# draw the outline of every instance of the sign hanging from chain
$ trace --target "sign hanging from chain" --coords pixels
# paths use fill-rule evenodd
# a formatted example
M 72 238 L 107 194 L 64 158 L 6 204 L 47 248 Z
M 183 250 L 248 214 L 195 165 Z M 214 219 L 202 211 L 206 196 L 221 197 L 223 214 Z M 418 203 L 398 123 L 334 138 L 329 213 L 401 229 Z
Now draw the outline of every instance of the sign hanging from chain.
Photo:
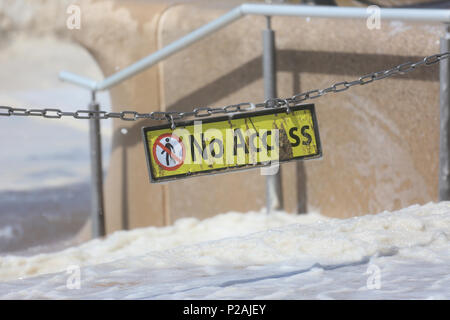
M 170 124 L 161 126 L 147 127 L 142 129 L 144 143 L 151 183 L 160 182 L 201 175 L 221 173 L 267 166 L 282 162 L 320 158 L 322 154 L 318 127 L 314 105 L 310 104 L 288 108 L 268 109 L 264 111 L 238 114 L 232 117 L 224 116 L 197 121 L 179 122 L 174 130 Z
M 148 119 L 170 122 L 163 126 L 142 128 L 151 182 L 158 182 L 199 175 L 217 173 L 266 166 L 276 162 L 317 158 L 322 154 L 314 105 L 300 105 L 306 101 L 315 99 L 327 94 L 345 91 L 354 86 L 364 85 L 383 79 L 405 74 L 423 66 L 430 66 L 450 57 L 450 51 L 437 54 L 428 56 L 419 61 L 403 63 L 392 68 L 363 75 L 355 80 L 338 82 L 326 88 L 306 91 L 285 99 L 270 99 L 262 103 L 242 103 L 216 108 L 204 107 L 185 112 L 171 111 L 156 111 L 148 113 L 133 111 L 112 112 L 89 110 L 65 111 L 55 108 L 33 109 L 17 108 L 9 106 L 0 106 L 0 116 L 6 117 L 15 116 L 34 116 L 55 119 L 66 117 L 95 120 L 106 119 L 118 119 L 126 121 L 137 121 L 141 119 Z M 198 121 L 181 122 L 186 118 L 202 119 Z M 208 117 L 224 114 L 227 116 L 215 118 Z M 251 112 L 256 109 L 264 111 L 258 112 Z

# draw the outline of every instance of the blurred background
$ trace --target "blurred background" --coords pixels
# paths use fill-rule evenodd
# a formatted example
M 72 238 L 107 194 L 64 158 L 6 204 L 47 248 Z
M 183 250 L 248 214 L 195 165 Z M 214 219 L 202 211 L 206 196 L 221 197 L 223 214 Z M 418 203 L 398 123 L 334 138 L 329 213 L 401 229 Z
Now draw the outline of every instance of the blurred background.
M 50 120 L 36 117 L 0 118 L 0 129 L 2 137 L 0 143 L 0 253 L 26 251 L 33 247 L 38 250 L 53 248 L 48 244 L 54 244 L 56 249 L 63 240 L 72 240 L 87 221 L 90 209 L 90 186 L 89 129 L 88 122 L 67 118 Z M 58 80 L 58 73 L 65 69 L 74 69 L 93 78 L 102 79 L 102 74 L 97 64 L 86 50 L 75 44 L 50 36 L 41 37 L 20 34 L 1 39 L 0 62 L 0 104 L 26 108 L 57 108 L 71 110 L 87 109 L 90 98 L 89 94 L 84 90 Z M 107 169 L 110 148 L 111 126 L 110 120 L 102 121 L 103 150 L 105 170 Z M 99 93 L 98 98 L 99 102 L 108 109 L 110 105 L 109 93 Z
M 0 255 L 7 254 L 27 255 L 45 251 L 56 250 L 88 239 L 90 207 L 90 172 L 88 134 L 88 121 L 68 118 L 58 119 L 45 119 L 37 117 L 0 117 Z M 45 22 L 59 15 L 65 17 L 66 12 L 48 11 L 48 7 L 64 10 L 71 2 L 67 1 L 58 6 L 46 6 L 43 1 L 16 1 L 0 0 L 0 105 L 27 108 L 57 108 L 67 111 L 86 109 L 90 100 L 89 92 L 58 80 L 58 73 L 62 70 L 71 70 L 91 78 L 101 80 L 104 76 L 93 54 L 62 32 L 49 32 Z M 271 1 L 275 3 L 291 3 L 315 5 L 350 6 L 364 7 L 370 5 L 391 7 L 450 8 L 450 1 L 405 0 L 401 1 L 387 0 L 306 0 L 302 1 Z M 108 172 L 113 126 L 110 120 L 102 121 L 103 162 L 105 174 Z M 96 95 L 102 110 L 111 111 L 111 101 L 108 91 Z M 40 20 L 32 15 L 41 14 L 43 23 L 35 23 Z M 102 35 L 106 40 L 110 36 L 106 30 Z M 118 64 L 116 70 L 126 66 Z

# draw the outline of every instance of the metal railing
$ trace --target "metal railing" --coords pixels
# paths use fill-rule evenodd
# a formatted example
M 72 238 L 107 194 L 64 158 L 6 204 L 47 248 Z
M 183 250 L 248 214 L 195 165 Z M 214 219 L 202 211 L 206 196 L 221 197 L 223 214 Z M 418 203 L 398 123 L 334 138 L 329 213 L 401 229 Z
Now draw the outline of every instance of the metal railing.
M 100 81 L 96 81 L 67 71 L 61 71 L 58 77 L 62 80 L 90 90 L 92 94 L 92 99 L 89 110 L 98 111 L 98 106 L 95 102 L 95 92 L 106 90 L 142 72 L 170 56 L 241 18 L 247 15 L 308 17 L 313 18 L 334 18 L 367 19 L 372 14 L 365 8 L 339 7 L 320 6 L 273 4 L 242 4 L 223 15 L 140 60 Z M 441 61 L 440 76 L 440 104 L 441 124 L 440 128 L 439 185 L 439 200 L 450 200 L 450 102 L 450 92 L 449 88 L 450 80 L 450 63 Z M 100 128 L 99 119 L 92 119 L 90 126 L 91 161 L 93 193 L 92 218 L 93 236 L 101 236 L 105 234 L 103 200 Z M 379 8 L 379 20 L 393 20 L 450 23 L 450 10 L 434 9 L 401 9 Z M 265 97 L 271 97 L 276 91 L 274 58 L 275 54 L 274 34 L 269 25 L 263 34 L 263 62 L 265 89 Z M 266 192 L 268 209 L 281 209 L 282 203 L 281 185 L 279 173 L 277 177 L 268 177 Z M 441 40 L 441 51 L 447 51 L 450 46 L 450 30 L 446 27 L 446 35 Z
M 207 36 L 225 27 L 235 21 L 247 15 L 279 16 L 314 17 L 319 18 L 350 18 L 367 19 L 370 15 L 365 8 L 338 7 L 299 5 L 252 4 L 242 4 L 209 23 L 197 29 L 175 41 L 163 48 L 147 56 L 101 81 L 97 81 L 65 71 L 61 72 L 59 76 L 61 80 L 66 81 L 93 91 L 100 91 L 108 89 L 145 70 L 175 53 L 202 39 Z M 380 8 L 380 19 L 385 20 L 397 20 L 450 23 L 450 10 L 434 9 L 396 9 Z

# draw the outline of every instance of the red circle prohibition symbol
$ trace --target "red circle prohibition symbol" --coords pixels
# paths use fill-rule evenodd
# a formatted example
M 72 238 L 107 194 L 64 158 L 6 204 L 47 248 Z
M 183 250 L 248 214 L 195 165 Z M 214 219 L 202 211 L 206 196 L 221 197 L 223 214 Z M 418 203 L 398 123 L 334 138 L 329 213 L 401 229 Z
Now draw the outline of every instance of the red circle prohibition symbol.
M 185 157 L 186 154 L 185 147 L 182 141 L 179 137 L 175 135 L 170 133 L 166 133 L 161 135 L 156 139 L 152 150 L 155 161 L 158 165 L 164 169 L 169 171 L 173 171 L 177 169 L 184 164 Z M 175 139 L 181 145 L 182 151 L 182 155 L 181 159 L 174 154 L 171 150 L 167 149 L 161 141 L 162 140 L 167 137 L 170 138 Z M 165 165 L 160 162 L 158 157 L 157 156 L 156 149 L 158 146 L 170 155 L 170 157 L 175 161 L 179 163 L 173 167 L 169 167 Z

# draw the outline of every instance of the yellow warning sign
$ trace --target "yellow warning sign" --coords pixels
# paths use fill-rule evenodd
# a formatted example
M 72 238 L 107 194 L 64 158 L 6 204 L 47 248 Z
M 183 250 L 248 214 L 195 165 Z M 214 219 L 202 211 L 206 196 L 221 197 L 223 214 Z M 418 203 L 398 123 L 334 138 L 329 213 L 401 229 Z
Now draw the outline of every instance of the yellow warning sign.
M 167 125 L 151 127 L 146 127 L 142 129 L 151 182 L 160 182 L 204 174 L 213 174 L 260 167 L 293 160 L 301 160 L 319 158 L 322 154 L 314 104 L 290 107 L 289 113 L 286 108 L 270 109 L 258 112 L 240 113 L 229 116 L 217 117 L 199 121 L 195 120 L 177 123 L 177 127 L 173 130 Z

